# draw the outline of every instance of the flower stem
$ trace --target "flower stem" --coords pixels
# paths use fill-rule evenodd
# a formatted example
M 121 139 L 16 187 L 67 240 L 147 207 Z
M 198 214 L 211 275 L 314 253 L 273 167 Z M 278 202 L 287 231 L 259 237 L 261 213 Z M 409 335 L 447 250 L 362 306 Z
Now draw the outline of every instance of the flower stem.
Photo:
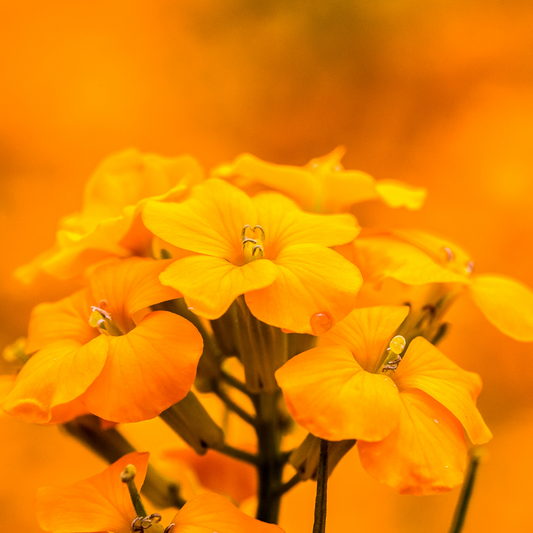
M 228 456 L 254 465 L 258 465 L 258 460 L 257 456 L 245 451 L 231 446 L 225 443 L 222 447 L 216 448 L 218 452 Z
M 317 490 L 315 506 L 315 519 L 313 527 L 313 533 L 325 533 L 327 505 L 327 492 L 328 470 L 328 451 L 329 443 L 327 440 L 321 439 L 320 448 L 320 454 L 317 479 Z
M 258 504 L 256 518 L 265 522 L 276 524 L 278 520 L 282 493 L 281 489 L 284 464 L 283 455 L 280 450 L 281 438 L 281 426 L 279 422 L 278 410 L 277 406 L 280 393 L 279 389 L 274 392 L 262 392 L 253 399 L 257 415 L 256 424 L 256 430 L 258 441 Z
M 217 384 L 214 388 L 213 392 L 216 395 L 222 400 L 229 410 L 233 411 L 236 414 L 243 420 L 249 424 L 255 427 L 255 418 L 244 409 L 231 399 L 224 389 Z
M 470 453 L 470 461 L 455 511 L 451 527 L 450 528 L 450 533 L 460 533 L 464 524 L 468 507 L 472 493 L 479 464 L 484 452 L 483 448 L 477 447 L 479 448 L 473 448 Z

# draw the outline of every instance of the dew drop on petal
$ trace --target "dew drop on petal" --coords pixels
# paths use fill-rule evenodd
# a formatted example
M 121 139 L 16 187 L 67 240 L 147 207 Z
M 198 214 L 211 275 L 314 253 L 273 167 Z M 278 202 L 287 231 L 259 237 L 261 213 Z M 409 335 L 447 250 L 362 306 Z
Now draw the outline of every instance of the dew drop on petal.
M 323 335 L 333 327 L 334 321 L 330 314 L 326 312 L 315 313 L 311 318 L 310 321 L 311 328 L 314 335 Z
M 435 423 L 439 424 L 438 423 L 440 422 L 436 419 L 434 419 Z

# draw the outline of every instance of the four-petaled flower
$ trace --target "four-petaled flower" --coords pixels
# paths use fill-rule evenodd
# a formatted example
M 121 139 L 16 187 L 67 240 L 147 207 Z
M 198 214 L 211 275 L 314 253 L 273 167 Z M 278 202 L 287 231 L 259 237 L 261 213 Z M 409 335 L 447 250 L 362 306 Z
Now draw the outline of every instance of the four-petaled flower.
M 396 371 L 383 373 L 383 364 L 390 360 L 386 347 L 394 332 L 408 314 L 408 307 L 377 307 L 356 310 L 324 336 L 336 345 L 315 348 L 296 356 L 277 371 L 276 378 L 283 391 L 289 411 L 299 424 L 316 436 L 332 441 L 356 439 L 362 465 L 374 477 L 403 493 L 414 494 L 429 494 L 445 491 L 461 483 L 466 457 L 463 426 L 473 444 L 484 443 L 492 437 L 476 407 L 475 401 L 481 389 L 481 379 L 475 374 L 462 370 L 421 336 L 411 342 Z
M 313 333 L 312 318 L 318 314 L 327 317 L 330 326 L 342 319 L 355 307 L 355 298 L 363 281 L 357 268 L 329 247 L 351 242 L 360 230 L 351 214 L 323 215 L 304 213 L 289 199 L 277 193 L 267 193 L 251 198 L 235 187 L 221 180 L 211 179 L 193 189 L 188 199 L 181 203 L 148 202 L 143 212 L 144 224 L 155 234 L 176 247 L 185 249 L 197 254 L 175 261 L 160 277 L 161 282 L 180 291 L 196 314 L 209 319 L 220 318 L 238 295 L 245 294 L 246 303 L 254 316 L 265 323 L 299 333 Z
M 31 318 L 26 353 L 36 352 L 22 368 L 12 390 L 3 401 L 2 408 L 11 415 L 24 421 L 37 423 L 62 422 L 88 411 L 106 420 L 117 422 L 133 422 L 152 418 L 183 398 L 191 388 L 203 346 L 201 335 L 191 323 L 181 317 L 166 311 L 150 311 L 149 306 L 181 296 L 176 291 L 159 283 L 158 276 L 169 262 L 138 258 L 131 258 L 96 268 L 91 278 L 89 287 L 56 303 L 39 305 L 35 308 Z

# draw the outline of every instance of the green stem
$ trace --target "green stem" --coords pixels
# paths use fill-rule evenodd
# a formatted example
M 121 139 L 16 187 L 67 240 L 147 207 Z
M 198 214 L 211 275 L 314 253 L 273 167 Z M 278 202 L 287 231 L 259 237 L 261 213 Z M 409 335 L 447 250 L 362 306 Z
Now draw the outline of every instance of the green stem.
M 461 533 L 465 520 L 474 485 L 477 472 L 481 458 L 485 451 L 481 448 L 472 448 L 470 455 L 470 461 L 455 511 L 451 527 L 450 528 L 450 533 Z
M 231 446 L 225 443 L 222 447 L 216 448 L 218 452 L 223 454 L 254 465 L 258 465 L 258 457 L 245 451 Z
M 279 491 L 280 495 L 282 495 L 289 491 L 297 485 L 302 481 L 302 479 L 299 473 L 296 473 L 292 478 L 281 486 Z
M 228 408 L 236 414 L 243 420 L 249 424 L 255 427 L 255 418 L 230 398 L 228 394 L 220 387 L 216 386 L 213 391 L 224 403 Z
M 256 430 L 258 441 L 258 506 L 256 514 L 256 518 L 264 522 L 276 524 L 278 520 L 282 493 L 282 477 L 284 465 L 283 455 L 280 450 L 281 434 L 277 405 L 280 392 L 279 390 L 272 393 L 262 392 L 253 399 L 257 415 Z
M 222 370 L 219 377 L 229 385 L 243 393 L 248 396 L 250 396 L 250 393 L 246 387 L 245 383 L 242 382 L 230 374 Z
M 328 451 L 329 443 L 327 440 L 321 439 L 320 448 L 320 456 L 318 468 L 317 483 L 317 490 L 315 506 L 315 519 L 313 527 L 313 533 L 325 533 L 326 523 L 327 501 L 328 464 Z

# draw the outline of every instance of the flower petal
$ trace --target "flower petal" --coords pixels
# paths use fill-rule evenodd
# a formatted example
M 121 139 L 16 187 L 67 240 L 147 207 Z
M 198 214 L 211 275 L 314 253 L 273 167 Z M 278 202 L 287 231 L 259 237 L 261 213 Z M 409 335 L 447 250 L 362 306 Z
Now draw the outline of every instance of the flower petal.
M 242 294 L 259 289 L 271 284 L 279 273 L 276 267 L 271 261 L 265 259 L 257 260 L 241 266 L 236 266 L 223 259 L 214 257 L 198 255 L 184 258 L 173 263 L 161 274 L 160 279 L 163 284 L 172 286 L 180 291 L 184 296 L 189 307 L 193 308 L 195 313 L 209 319 L 215 319 L 224 314 L 236 297 Z
M 412 390 L 400 393 L 401 407 L 398 426 L 392 433 L 380 442 L 366 442 L 360 439 L 357 444 L 362 465 L 369 474 L 379 481 L 388 485 L 402 493 L 418 495 L 436 494 L 448 491 L 462 482 L 466 461 L 466 447 L 461 424 L 448 410 L 422 391 Z
M 121 482 L 120 474 L 128 464 L 133 464 L 137 471 L 134 482 L 139 491 L 144 480 L 148 463 L 149 453 L 134 452 L 126 455 L 97 475 L 65 487 L 45 487 L 38 490 L 36 498 L 36 508 L 39 524 L 44 530 L 56 533 L 90 533 L 97 532 L 130 533 L 131 524 L 136 515 L 126 484 Z
M 16 418 L 27 422 L 40 423 L 46 423 L 52 418 L 51 410 L 55 407 L 69 402 L 80 396 L 96 378 L 104 366 L 107 357 L 108 347 L 107 338 L 102 335 L 84 345 L 72 340 L 60 341 L 50 344 L 29 359 L 20 372 L 11 393 L 5 398 L 2 406 L 4 410 Z
M 173 261 L 169 260 L 155 260 L 147 258 L 130 258 L 101 266 L 94 271 L 90 278 L 94 301 L 93 305 L 97 305 L 102 299 L 107 302 L 105 308 L 126 333 L 133 327 L 132 315 L 140 310 L 167 300 L 178 298 L 182 295 L 170 287 L 162 285 L 159 279 L 160 273 Z
M 181 203 L 172 203 L 148 202 L 143 211 L 143 222 L 156 235 L 177 247 L 203 254 L 232 260 L 242 252 L 241 238 L 243 227 L 248 224 L 252 226 L 256 225 L 256 212 L 250 198 L 237 188 L 219 179 L 211 179 L 193 188 L 189 198 Z
M 201 335 L 191 323 L 181 317 L 165 311 L 156 311 L 147 315 L 137 327 L 124 336 L 109 337 L 109 354 L 105 366 L 100 374 L 84 395 L 82 399 L 89 411 L 106 420 L 118 422 L 134 422 L 153 418 L 185 396 L 192 386 L 196 373 L 196 369 L 203 347 Z
M 238 177 L 247 179 L 252 182 L 258 182 L 266 186 L 284 193 L 292 197 L 304 208 L 309 208 L 314 205 L 321 192 L 321 187 L 319 181 L 309 170 L 295 166 L 281 165 L 265 162 L 250 154 L 242 154 L 236 158 L 232 164 L 222 166 L 215 170 L 215 174 L 227 178 Z
M 427 191 L 425 188 L 412 186 L 396 180 L 378 180 L 375 186 L 378 194 L 385 203 L 390 207 L 394 208 L 405 207 L 410 210 L 417 210 L 421 208 L 427 196 Z
M 489 321 L 505 334 L 517 340 L 529 342 L 533 341 L 533 292 L 528 287 L 513 279 L 499 275 L 477 275 L 472 277 L 472 284 L 470 288 L 470 293 L 474 301 Z
M 172 521 L 175 525 L 172 529 L 172 533 L 205 533 L 209 532 L 226 533 L 284 533 L 279 526 L 265 523 L 247 516 L 227 500 L 217 494 L 209 493 L 204 493 L 187 502 L 183 508 L 178 512 Z
M 265 254 L 267 258 L 274 260 L 282 249 L 292 244 L 317 244 L 328 247 L 343 244 L 350 242 L 356 237 L 360 230 L 354 217 L 350 214 L 328 215 L 305 213 L 291 200 L 278 193 L 263 193 L 253 198 L 253 202 L 257 209 L 258 217 L 258 222 L 264 229 L 266 234 L 265 245 Z
M 355 249 L 355 262 L 361 269 L 365 278 L 374 281 L 379 281 L 386 277 L 390 277 L 410 285 L 419 285 L 429 283 L 468 283 L 468 278 L 464 275 L 457 273 L 442 266 L 421 249 L 406 242 L 401 241 L 390 235 L 371 235 L 357 238 L 354 243 Z
M 434 346 L 422 337 L 417 337 L 412 341 L 395 374 L 394 380 L 400 391 L 416 388 L 422 390 L 451 411 L 462 424 L 471 440 L 475 445 L 487 442 L 492 436 L 475 405 L 475 401 L 481 390 L 481 379 L 477 374 L 465 371 L 450 360 Z
M 362 278 L 359 271 L 355 266 L 333 250 L 312 244 L 291 245 L 281 251 L 275 262 L 279 274 L 273 283 L 266 287 L 246 294 L 246 303 L 254 316 L 265 323 L 299 333 L 313 333 L 312 320 L 316 314 L 326 315 L 331 323 L 330 327 L 345 317 L 355 306 L 355 302 L 358 291 L 362 284 Z
M 56 341 L 71 340 L 84 344 L 99 335 L 98 331 L 89 325 L 88 321 L 91 311 L 90 305 L 94 305 L 90 289 L 84 289 L 55 303 L 43 303 L 38 305 L 33 309 L 30 319 L 26 353 L 30 354 Z
M 356 309 L 324 335 L 328 339 L 350 349 L 357 362 L 368 372 L 376 372 L 384 355 L 387 345 L 395 331 L 409 314 L 409 306 L 380 306 L 378 307 Z
M 388 376 L 373 374 L 364 371 L 347 348 L 340 346 L 326 346 L 312 349 L 294 357 L 276 372 L 276 379 L 284 394 L 288 409 L 297 422 L 312 434 L 327 440 L 363 439 L 369 441 L 381 440 L 395 428 L 398 422 L 400 408 L 399 393 L 392 379 Z

